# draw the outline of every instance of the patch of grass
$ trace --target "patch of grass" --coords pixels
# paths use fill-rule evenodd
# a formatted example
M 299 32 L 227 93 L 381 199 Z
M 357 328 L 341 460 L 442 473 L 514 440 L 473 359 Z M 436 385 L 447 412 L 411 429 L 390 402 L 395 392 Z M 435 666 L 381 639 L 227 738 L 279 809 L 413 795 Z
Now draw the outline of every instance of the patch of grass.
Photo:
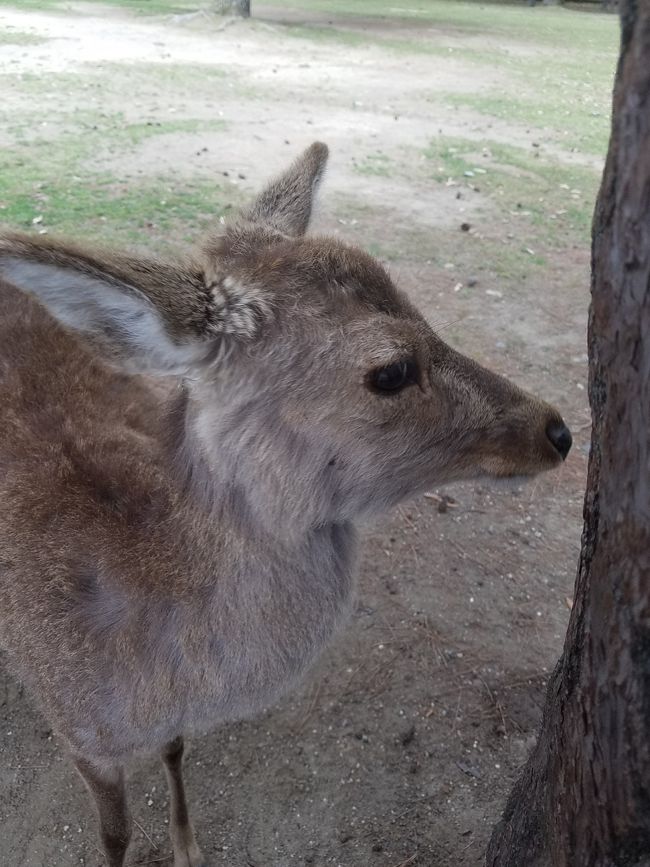
M 9 7 L 18 8 L 22 11 L 27 10 L 58 11 L 65 0 L 0 0 L 0 7 Z
M 472 186 L 488 197 L 499 218 L 512 225 L 518 235 L 529 236 L 531 249 L 539 246 L 534 239 L 540 239 L 544 247 L 562 248 L 568 245 L 588 243 L 593 209 L 593 205 L 599 182 L 599 175 L 596 171 L 580 166 L 569 166 L 539 157 L 535 158 L 528 150 L 491 141 L 477 142 L 464 139 L 447 139 L 442 137 L 432 141 L 423 154 L 434 165 L 433 178 L 442 183 L 451 179 L 458 183 Z M 534 254 L 528 253 L 529 261 L 534 261 Z
M 319 43 L 328 43 L 345 44 L 356 47 L 378 48 L 402 55 L 424 54 L 449 55 L 449 49 L 428 40 L 412 39 L 407 37 L 397 38 L 387 35 L 387 31 L 381 33 L 361 28 L 351 28 L 350 24 L 356 20 L 343 18 L 326 24 L 312 23 L 299 24 L 291 23 L 284 24 L 282 32 L 289 36 L 308 40 Z M 472 52 L 467 52 L 470 60 L 474 60 L 476 56 Z
M 101 0 L 101 5 L 123 7 L 130 10 L 139 15 L 171 14 L 191 11 L 201 8 L 202 0 Z M 68 0 L 0 0 L 0 6 L 45 11 L 60 11 L 70 5 Z
M 0 221 L 13 227 L 27 228 L 34 225 L 55 233 L 78 234 L 82 228 L 84 237 L 117 244 L 147 240 L 149 246 L 162 249 L 177 239 L 190 241 L 238 202 L 240 194 L 236 187 L 189 180 L 178 181 L 169 175 L 124 183 L 100 168 L 102 154 L 128 153 L 147 139 L 175 133 L 194 133 L 226 129 L 225 121 L 217 117 L 186 117 L 168 114 L 168 107 L 178 106 L 191 91 L 201 85 L 214 91 L 215 85 L 225 79 L 223 69 L 190 64 L 95 64 L 84 66 L 83 73 L 16 74 L 3 79 L 20 110 L 16 112 L 14 103 L 0 107 L 0 124 L 16 145 L 0 153 Z M 132 92 L 152 94 L 150 110 L 142 117 L 142 110 L 122 96 Z M 57 110 L 46 127 L 42 126 L 43 108 L 56 103 Z M 124 103 L 124 111 L 108 111 L 104 107 Z
M 112 75 L 118 73 L 134 75 L 143 80 L 154 82 L 161 85 L 189 85 L 194 86 L 198 83 L 209 81 L 213 83 L 217 80 L 227 78 L 230 82 L 236 78 L 231 66 L 201 63 L 166 63 L 140 62 L 133 66 L 127 67 L 123 64 L 115 63 L 103 63 L 97 68 L 98 73 Z
M 396 265 L 394 275 L 399 284 L 400 264 L 406 262 L 411 266 L 415 263 L 434 264 L 452 282 L 463 282 L 470 275 L 489 275 L 489 282 L 517 283 L 526 280 L 531 273 L 543 271 L 548 265 L 547 249 L 540 249 L 536 240 L 534 251 L 530 252 L 532 242 L 523 240 L 520 230 L 502 238 L 501 226 L 497 232 L 461 232 L 458 228 L 426 227 L 403 216 L 396 218 L 395 210 L 386 206 L 361 206 L 355 196 L 339 193 L 335 198 L 335 212 L 342 214 L 340 236 L 347 241 L 359 245 L 368 252 L 387 263 Z M 498 207 L 489 202 L 482 208 L 478 207 L 468 219 L 477 227 L 499 225 Z M 464 284 L 459 291 L 459 297 L 473 296 L 477 290 Z M 532 238 L 536 237 L 536 229 L 528 224 L 526 228 Z M 454 269 L 447 269 L 447 263 L 454 263 Z
M 300 38 L 307 39 L 317 42 L 335 42 L 359 47 L 364 46 L 371 45 L 377 41 L 365 34 L 329 26 L 288 24 L 284 26 L 283 32 L 290 36 Z
M 77 236 L 110 244 L 139 243 L 148 238 L 159 251 L 174 247 L 180 239 L 194 244 L 204 231 L 218 226 L 219 218 L 229 212 L 238 193 L 215 184 L 208 185 L 190 181 L 176 183 L 169 177 L 152 178 L 137 184 L 119 184 L 110 176 L 99 174 L 83 177 L 69 175 L 57 180 L 38 181 L 33 170 L 22 174 L 14 188 L 7 190 L 6 201 L 0 201 L 0 220 L 14 228 L 29 228 L 35 223 L 53 233 Z
M 557 93 L 552 97 L 547 89 L 542 88 L 538 95 L 528 94 L 518 97 L 513 95 L 451 94 L 443 98 L 454 107 L 468 107 L 485 116 L 498 118 L 510 123 L 517 123 L 524 127 L 544 131 L 555 143 L 566 148 L 593 154 L 601 154 L 606 151 L 610 129 L 608 111 L 598 110 L 594 104 L 580 99 L 576 100 L 573 94 Z
M 377 152 L 359 160 L 354 160 L 353 165 L 356 172 L 363 175 L 388 176 L 393 173 L 392 162 L 388 156 L 380 152 Z
M 239 190 L 192 180 L 177 181 L 173 176 L 160 176 L 139 182 L 120 182 L 106 172 L 84 170 L 84 163 L 104 147 L 130 147 L 149 137 L 176 131 L 223 127 L 223 121 L 175 120 L 159 124 L 125 123 L 119 115 L 102 119 L 102 124 L 95 124 L 96 115 L 88 112 L 74 133 L 61 134 L 54 144 L 51 139 L 39 138 L 24 142 L 19 149 L 4 152 L 0 157 L 0 221 L 15 228 L 27 228 L 35 225 L 53 232 L 74 235 L 83 230 L 83 237 L 111 243 L 138 242 L 147 237 L 154 247 L 163 250 L 170 244 L 169 239 L 191 241 L 239 201 Z
M 347 45 L 362 48 L 377 48 L 401 55 L 425 54 L 429 55 L 448 56 L 450 52 L 449 48 L 431 41 L 405 38 L 398 38 L 363 30 L 348 29 L 343 21 L 332 25 L 306 24 L 285 24 L 282 31 L 290 36 L 306 39 L 315 42 L 327 42 Z M 479 60 L 473 51 L 462 52 L 471 63 Z
M 213 120 L 190 118 L 161 121 L 153 120 L 138 122 L 129 122 L 119 113 L 114 115 L 98 117 L 99 124 L 94 124 L 94 128 L 100 131 L 108 138 L 110 147 L 114 149 L 124 148 L 126 144 L 137 145 L 149 138 L 179 132 L 199 132 L 225 130 L 226 122 L 218 118 Z
M 221 123 L 218 110 L 220 94 L 226 92 L 230 97 L 235 92 L 239 93 L 239 86 L 233 76 L 222 68 L 199 64 L 162 64 L 150 63 L 134 64 L 103 63 L 85 65 L 79 73 L 16 73 L 3 76 L 3 82 L 13 101 L 0 104 L 0 125 L 5 133 L 20 127 L 29 127 L 33 130 L 40 127 L 44 109 L 54 106 L 56 110 L 49 114 L 50 126 L 82 126 L 85 131 L 95 126 L 102 127 L 107 134 L 119 133 L 125 124 L 160 123 L 169 131 L 173 131 L 172 123 L 194 125 L 196 130 L 218 128 Z M 183 118 L 183 102 L 201 93 L 206 94 L 206 105 L 214 100 L 214 116 Z M 140 103 L 124 97 L 124 93 L 138 93 Z M 120 112 L 109 112 L 112 106 L 120 107 Z M 142 103 L 145 99 L 147 108 L 143 110 Z M 100 111 L 104 105 L 109 111 Z
M 0 125 L 5 136 L 10 136 L 16 145 L 22 146 L 40 136 L 48 136 L 52 145 L 58 148 L 58 137 L 68 130 L 75 129 L 92 143 L 96 153 L 137 144 L 149 136 L 177 132 L 199 132 L 225 129 L 226 124 L 215 106 L 214 115 L 183 117 L 182 109 L 172 115 L 168 107 L 175 107 L 199 87 L 210 88 L 210 93 L 214 94 L 225 76 L 220 69 L 196 69 L 193 65 L 163 66 L 160 70 L 157 64 L 144 64 L 132 67 L 115 64 L 93 65 L 84 68 L 83 73 L 13 74 L 4 76 L 3 81 L 13 99 L 0 106 Z M 138 92 L 141 98 L 149 96 L 147 110 L 123 97 L 124 92 Z M 101 107 L 124 106 L 124 111 L 107 111 Z M 61 93 L 67 94 L 65 101 L 61 101 Z M 229 94 L 234 90 L 228 81 Z M 47 111 L 55 105 L 56 111 Z
M 408 225 L 390 208 L 362 206 L 354 196 L 338 194 L 337 211 L 343 214 L 341 235 L 384 260 L 391 262 L 432 263 L 447 274 L 448 281 L 464 282 L 470 275 L 482 275 L 479 285 L 500 284 L 515 287 L 535 274 L 542 275 L 559 251 L 588 244 L 594 199 L 599 181 L 599 172 L 580 166 L 569 166 L 541 157 L 526 149 L 487 140 L 479 142 L 461 138 L 438 137 L 423 151 L 424 162 L 412 161 L 424 184 L 434 180 L 442 185 L 451 183 L 469 205 L 464 219 L 472 226 L 469 232 L 461 231 L 460 226 L 427 228 L 418 223 Z M 464 284 L 458 297 L 472 296 L 478 291 Z M 447 263 L 454 263 L 455 267 L 448 270 Z
M 82 72 L 50 72 L 43 74 L 32 72 L 24 72 L 5 75 L 3 80 L 11 83 L 12 89 L 21 91 L 27 95 L 41 93 L 58 95 L 61 91 L 73 95 L 80 92 L 97 90 L 103 93 L 114 93 L 123 98 L 125 87 L 147 87 L 156 92 L 159 98 L 170 88 L 185 90 L 209 83 L 211 87 L 221 83 L 227 78 L 230 84 L 235 77 L 231 69 L 211 64 L 204 64 L 139 62 L 138 64 L 102 62 L 84 64 Z
M 107 150 L 114 151 L 127 150 L 149 138 L 181 132 L 194 133 L 225 130 L 227 125 L 222 118 L 197 118 L 153 119 L 133 121 L 128 119 L 120 112 L 107 113 L 96 110 L 77 111 L 72 109 L 68 112 L 61 112 L 56 120 L 66 129 L 76 128 L 85 140 L 85 147 L 75 148 L 70 142 L 70 136 L 65 131 L 60 133 L 60 143 L 68 152 L 71 147 L 80 152 L 79 159 L 83 159 L 81 151 L 94 154 Z M 21 116 L 19 121 L 10 122 L 10 112 L 7 112 L 4 131 L 13 137 L 17 145 L 38 148 L 39 144 L 44 149 L 44 140 L 34 136 L 35 126 L 30 116 Z M 54 128 L 48 125 L 47 132 L 50 148 L 54 142 L 59 145 Z
M 37 219 L 39 226 L 57 234 L 74 235 L 111 244 L 144 242 L 148 238 L 154 238 L 158 249 L 172 248 L 180 241 L 194 242 L 199 234 L 218 224 L 218 219 L 232 208 L 231 195 L 220 186 L 186 182 L 178 185 L 169 177 L 154 178 L 139 184 L 120 184 L 108 176 L 96 175 L 83 179 L 73 178 L 60 181 L 34 182 L 27 188 L 8 196 L 8 204 L 0 203 L 0 219 L 14 227 L 29 228 Z
M 425 24 L 458 34 L 490 35 L 537 43 L 541 41 L 553 46 L 575 47 L 576 43 L 593 51 L 606 50 L 611 44 L 612 35 L 617 32 L 616 16 L 598 14 L 590 15 L 560 7 L 548 7 L 530 8 L 519 2 L 509 4 L 501 2 L 450 2 L 446 0 L 418 0 L 402 4 L 389 0 L 318 0 L 256 0 L 254 8 L 263 10 L 265 6 L 282 6 L 293 9 L 339 16 L 338 26 L 347 18 L 353 23 L 355 18 L 364 17 L 411 21 L 414 26 Z
M 26 32 L 9 30 L 0 30 L 0 45 L 6 45 L 10 44 L 19 45 L 33 45 L 40 44 L 46 41 L 45 39 L 34 34 Z
M 102 0 L 102 4 L 108 6 L 120 7 L 128 10 L 139 16 L 169 14 L 180 14 L 205 8 L 205 4 L 204 0 Z

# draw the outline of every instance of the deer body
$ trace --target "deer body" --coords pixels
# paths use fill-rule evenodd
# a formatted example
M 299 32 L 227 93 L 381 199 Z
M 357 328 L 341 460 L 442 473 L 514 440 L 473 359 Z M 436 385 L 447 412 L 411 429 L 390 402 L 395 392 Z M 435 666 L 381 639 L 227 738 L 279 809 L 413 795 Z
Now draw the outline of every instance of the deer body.
M 122 765 L 135 752 L 161 752 L 171 791 L 171 830 L 175 867 L 199 867 L 203 861 L 189 820 L 181 772 L 183 735 L 255 713 L 274 701 L 300 677 L 343 621 L 353 599 L 357 523 L 433 484 L 481 475 L 528 476 L 560 464 L 572 440 L 557 411 L 445 346 L 372 258 L 335 240 L 303 238 L 327 151 L 313 144 L 285 175 L 265 190 L 239 223 L 206 242 L 195 257 L 179 264 L 158 263 L 20 235 L 0 236 L 0 643 L 15 671 L 29 684 L 56 731 L 64 738 L 96 803 L 109 867 L 122 867 L 131 832 Z
M 286 539 L 250 522 L 245 503 L 214 490 L 212 500 L 187 505 L 172 452 L 161 436 L 171 413 L 177 425 L 185 403 L 183 394 L 161 395 L 146 378 L 125 377 L 98 363 L 74 335 L 61 328 L 34 300 L 5 284 L 0 289 L 0 346 L 17 361 L 0 389 L 0 466 L 9 468 L 0 478 L 2 559 L 0 591 L 4 605 L 0 634 L 19 671 L 32 682 L 48 717 L 77 753 L 121 760 L 135 751 L 156 751 L 179 735 L 259 712 L 288 688 L 323 647 L 350 605 L 356 534 L 351 525 L 325 525 Z M 43 413 L 37 418 L 15 416 L 15 395 L 38 401 Z M 21 665 L 25 635 L 32 636 L 28 667 Z M 56 506 L 42 497 L 57 476 Z M 53 383 L 47 372 L 53 364 L 59 374 Z M 53 519 L 58 526 L 36 536 Z M 30 522 L 16 519 L 27 511 Z

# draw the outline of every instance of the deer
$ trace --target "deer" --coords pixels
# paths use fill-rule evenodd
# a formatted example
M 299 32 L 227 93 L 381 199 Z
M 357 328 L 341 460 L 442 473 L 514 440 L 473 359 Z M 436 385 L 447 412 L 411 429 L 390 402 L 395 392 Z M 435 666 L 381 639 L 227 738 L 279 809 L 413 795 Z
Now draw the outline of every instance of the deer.
M 524 479 L 561 465 L 571 446 L 571 433 L 557 410 L 445 344 L 375 258 L 335 237 L 306 235 L 328 154 L 328 147 L 316 141 L 248 206 L 183 257 L 167 262 L 14 231 L 0 235 L 0 644 L 9 668 L 26 686 L 66 749 L 96 804 L 101 838 L 108 867 L 123 867 L 133 826 L 126 799 L 125 768 L 133 755 L 160 755 L 170 791 L 170 833 L 175 867 L 198 867 L 205 863 L 190 819 L 181 771 L 185 737 L 254 715 L 271 705 L 299 681 L 339 630 L 353 606 L 359 528 L 364 521 L 436 485 L 473 478 Z

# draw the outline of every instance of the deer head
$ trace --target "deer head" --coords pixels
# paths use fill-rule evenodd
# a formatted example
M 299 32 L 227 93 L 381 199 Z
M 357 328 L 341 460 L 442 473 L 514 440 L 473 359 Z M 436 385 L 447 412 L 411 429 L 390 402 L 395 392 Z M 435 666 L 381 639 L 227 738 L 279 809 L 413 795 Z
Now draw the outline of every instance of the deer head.
M 571 447 L 571 436 L 558 411 L 445 345 L 376 259 L 334 238 L 305 236 L 328 151 L 324 144 L 313 144 L 284 175 L 270 185 L 234 223 L 208 239 L 186 262 L 173 264 L 86 250 L 45 239 L 14 235 L 0 237 L 0 275 L 37 297 L 58 320 L 111 362 L 136 372 L 176 376 L 183 383 L 182 428 L 189 462 L 204 459 L 212 488 L 236 493 L 259 520 L 267 524 L 300 527 L 345 521 L 383 509 L 435 484 L 478 477 L 528 477 L 560 465 Z

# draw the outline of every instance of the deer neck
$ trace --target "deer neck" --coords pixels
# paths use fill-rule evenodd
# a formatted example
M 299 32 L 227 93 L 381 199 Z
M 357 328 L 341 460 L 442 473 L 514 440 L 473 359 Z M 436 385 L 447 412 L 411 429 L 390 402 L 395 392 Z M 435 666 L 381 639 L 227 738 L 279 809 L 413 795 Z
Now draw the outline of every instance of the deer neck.
M 278 467 L 273 455 L 259 455 L 252 433 L 250 442 L 227 429 L 220 438 L 219 415 L 205 410 L 193 400 L 190 390 L 184 386 L 173 398 L 167 408 L 166 429 L 167 443 L 175 479 L 184 502 L 201 511 L 211 523 L 236 527 L 242 535 L 287 551 L 292 548 L 302 550 L 314 539 L 319 547 L 325 538 L 340 540 L 342 532 L 356 539 L 354 523 L 348 519 L 332 520 L 324 504 L 329 502 L 325 484 L 314 484 L 313 503 L 309 491 L 305 491 L 303 480 L 292 479 L 292 466 L 287 466 L 285 475 Z

